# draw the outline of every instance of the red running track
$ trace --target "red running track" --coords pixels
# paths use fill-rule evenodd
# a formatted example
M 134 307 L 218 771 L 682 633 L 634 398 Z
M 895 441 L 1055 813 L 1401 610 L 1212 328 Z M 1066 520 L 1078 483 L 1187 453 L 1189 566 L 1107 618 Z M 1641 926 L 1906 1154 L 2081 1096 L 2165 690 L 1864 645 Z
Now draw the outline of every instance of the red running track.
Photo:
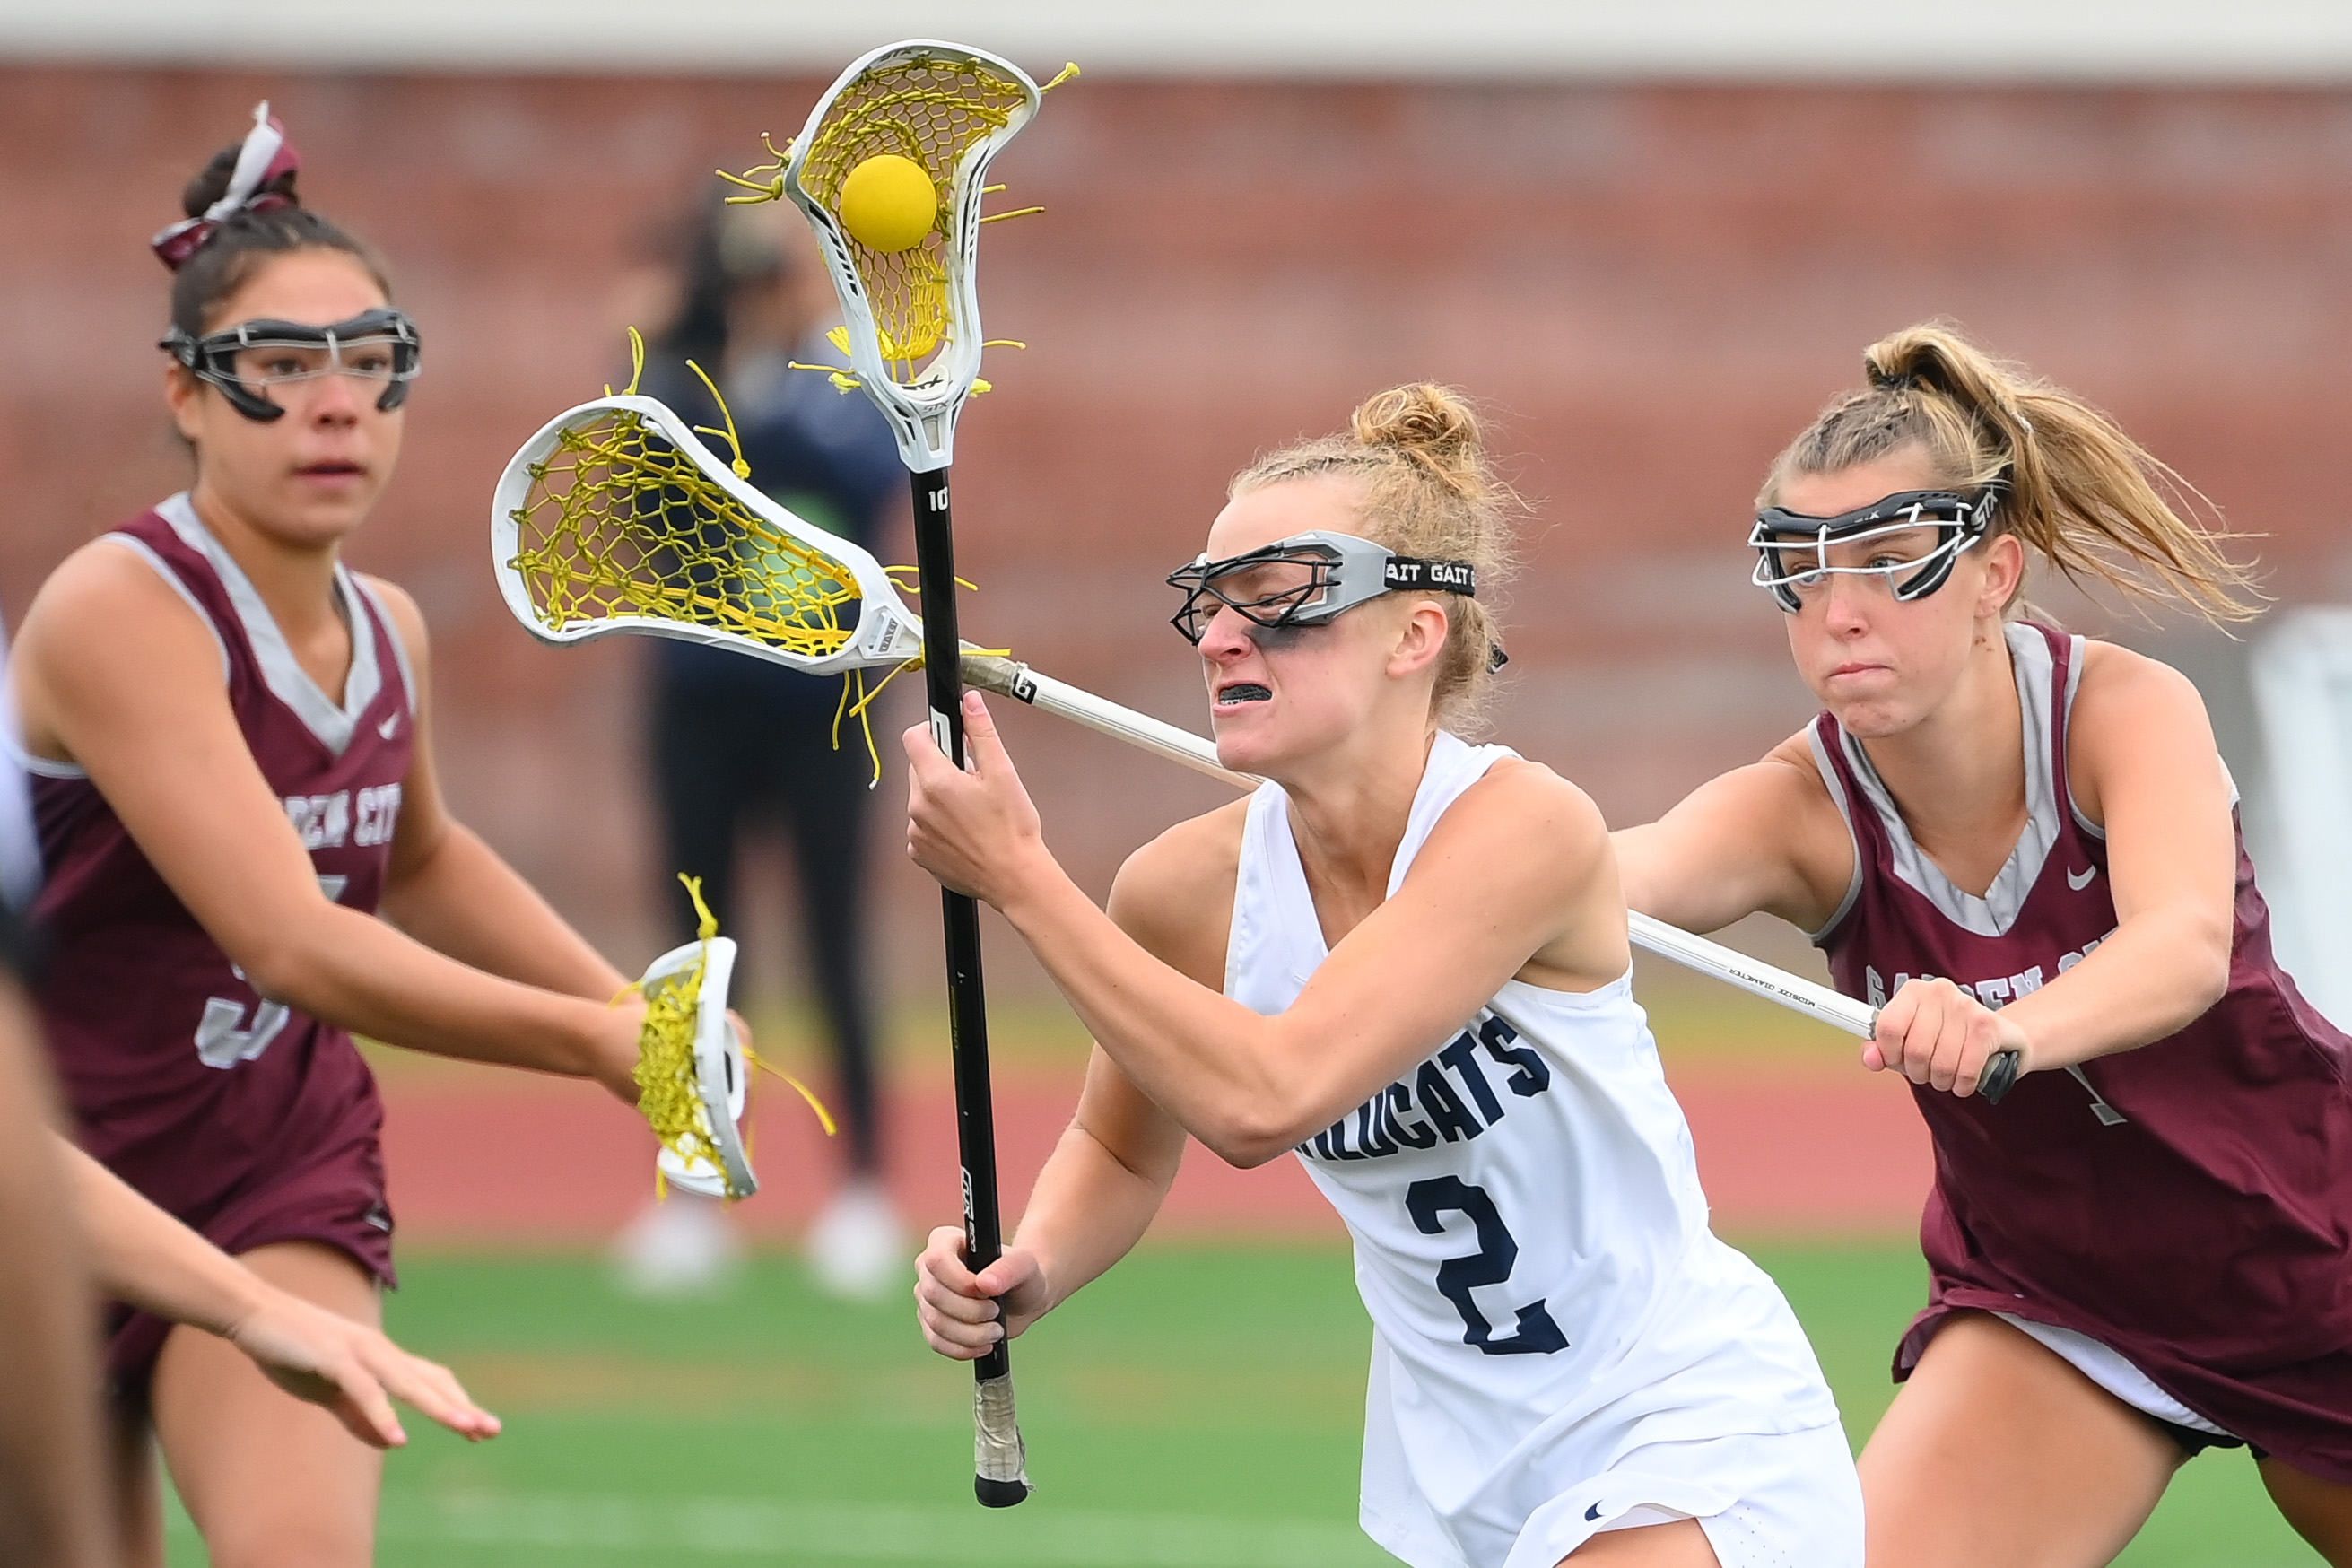
M 470 1075 L 463 1087 L 425 1079 L 385 1084 L 392 1202 L 404 1242 L 576 1245 L 605 1239 L 651 1196 L 653 1139 L 634 1112 L 590 1086 L 512 1074 L 488 1083 Z M 1714 1070 L 1677 1075 L 1717 1229 L 1728 1234 L 1905 1234 L 1915 1228 L 1932 1171 L 1927 1137 L 1902 1083 L 1856 1070 L 1844 1074 Z M 1255 1172 L 1234 1171 L 1195 1145 L 1159 1222 L 1161 1232 L 1340 1236 L 1340 1227 L 1294 1158 L 1285 1156 Z M 753 1151 L 763 1190 L 735 1211 L 754 1237 L 796 1236 L 832 1190 L 838 1162 L 810 1114 L 787 1089 L 767 1085 L 756 1110 Z M 921 1224 L 953 1223 L 959 1209 L 951 1097 L 944 1083 L 900 1089 L 886 1129 L 892 1189 L 904 1212 Z M 1010 1222 L 1067 1120 L 1077 1095 L 1075 1077 L 1000 1077 L 996 1108 L 1001 1179 Z

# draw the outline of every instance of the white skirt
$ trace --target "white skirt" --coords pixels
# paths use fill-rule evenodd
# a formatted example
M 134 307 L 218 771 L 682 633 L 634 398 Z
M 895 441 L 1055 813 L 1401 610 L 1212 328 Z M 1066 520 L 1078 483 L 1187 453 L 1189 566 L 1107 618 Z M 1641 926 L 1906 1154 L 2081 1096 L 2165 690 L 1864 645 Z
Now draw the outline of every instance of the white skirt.
M 1724 1568 L 1863 1568 L 1864 1501 L 1842 1425 L 1793 1432 L 1749 1433 L 1633 1446 L 1602 1472 L 1570 1485 L 1530 1515 L 1498 1568 L 1550 1568 L 1602 1532 L 1696 1519 Z M 1478 1568 L 1409 1489 L 1405 1495 L 1365 1500 L 1362 1526 L 1380 1544 L 1414 1568 Z
M 1440 1362 L 1421 1374 L 1375 1330 L 1367 1395 L 1361 1522 L 1368 1535 L 1414 1568 L 1550 1568 L 1600 1532 L 1692 1518 L 1699 1521 L 1726 1568 L 1862 1568 L 1863 1502 L 1849 1446 L 1811 1348 L 1778 1288 L 1750 1260 L 1705 1233 L 1641 1322 L 1625 1326 L 1617 1353 L 1566 1388 L 1539 1381 L 1539 1356 L 1470 1362 L 1485 1386 Z

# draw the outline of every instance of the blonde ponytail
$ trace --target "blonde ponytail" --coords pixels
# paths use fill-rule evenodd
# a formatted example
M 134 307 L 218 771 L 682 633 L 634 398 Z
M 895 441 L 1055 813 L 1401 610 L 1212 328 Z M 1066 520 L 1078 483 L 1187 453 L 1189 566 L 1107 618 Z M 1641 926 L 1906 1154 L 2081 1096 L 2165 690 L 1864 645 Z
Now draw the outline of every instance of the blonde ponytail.
M 1490 707 L 1500 647 L 1496 596 L 1516 568 L 1509 521 L 1518 498 L 1493 474 L 1485 455 L 1478 422 L 1470 402 L 1450 387 L 1413 383 L 1379 393 L 1354 410 L 1349 433 L 1313 439 L 1263 456 L 1234 478 L 1227 492 L 1233 498 L 1283 481 L 1327 476 L 1361 479 L 1365 488 L 1356 531 L 1402 556 L 1470 562 L 1476 570 L 1477 598 L 1437 595 L 1448 613 L 1448 632 L 1432 698 L 1437 717 L 1449 730 L 1470 735 L 1484 726 Z
M 2093 579 L 2136 597 L 2181 602 L 2215 626 L 2252 618 L 2263 608 L 2251 574 L 2220 552 L 2216 541 L 2239 536 L 2210 531 L 2180 515 L 2166 490 L 2189 509 L 2211 504 L 2097 409 L 2015 364 L 1993 358 L 1946 326 L 1930 322 L 1895 332 L 1864 351 L 1868 388 L 1837 398 L 1774 462 L 1759 504 L 1776 505 L 1782 484 L 1797 475 L 1835 472 L 1915 447 L 1926 453 L 1938 486 L 1969 493 L 1995 489 L 1992 530 L 2014 534 L 2073 584 Z

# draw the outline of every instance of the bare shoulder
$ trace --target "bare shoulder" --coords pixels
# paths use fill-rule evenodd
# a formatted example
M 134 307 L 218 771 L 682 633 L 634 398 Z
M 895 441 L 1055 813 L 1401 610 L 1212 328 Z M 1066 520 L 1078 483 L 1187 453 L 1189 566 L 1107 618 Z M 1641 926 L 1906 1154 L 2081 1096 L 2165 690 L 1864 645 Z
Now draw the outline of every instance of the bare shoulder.
M 2083 672 L 2068 724 L 2070 757 L 2079 767 L 2095 771 L 2101 758 L 2116 754 L 2173 750 L 2194 743 L 2213 751 L 2210 726 L 2201 695 L 2185 675 L 2163 662 L 2112 644 L 2089 642 L 2085 646 Z
M 1756 762 L 1731 769 L 1703 784 L 1668 811 L 1661 822 L 1620 830 L 1620 840 L 1652 836 L 1652 830 L 1662 826 L 1686 831 L 1701 820 L 1727 823 L 1742 832 L 1771 825 L 1779 833 L 1817 817 L 1832 822 L 1840 821 L 1832 791 L 1814 753 L 1810 730 L 1802 730 L 1776 745 Z
M 1171 826 L 1129 856 L 1115 879 L 1108 910 L 1121 929 L 1156 957 L 1202 984 L 1221 987 L 1248 799 L 1244 798 Z
M 2192 762 L 2210 763 L 2214 790 L 2226 793 L 2227 786 L 2202 696 L 2186 676 L 2165 663 L 2116 645 L 2086 640 L 2082 674 L 2067 728 L 2070 781 L 2077 807 L 2094 823 L 2105 822 L 2105 799 L 2107 790 L 2127 780 L 2143 779 L 2156 773 L 2182 778 Z
M 197 616 L 182 596 L 136 549 L 103 537 L 85 543 L 66 558 L 45 580 L 25 618 L 24 631 L 30 636 L 37 623 L 58 631 L 91 625 L 94 616 L 151 611 L 168 605 L 179 612 L 169 618 L 196 626 Z M 106 627 L 110 634 L 133 629 L 118 625 Z
M 226 713 L 226 689 L 218 634 L 202 614 L 138 552 L 104 539 L 89 542 L 66 559 L 43 584 L 16 633 L 9 664 L 24 746 L 32 755 L 62 761 L 89 761 L 79 748 L 106 734 L 135 735 L 152 729 L 156 713 L 184 714 L 214 701 Z
M 2173 667 L 2114 643 L 2085 639 L 2081 680 L 2075 696 L 2077 719 L 2096 721 L 2099 712 L 2118 704 L 2154 704 L 2159 707 L 2192 707 L 2202 713 L 2203 700 L 2191 681 Z
M 18 661 L 62 675 L 97 660 L 103 666 L 194 658 L 208 674 L 216 670 L 215 634 L 199 612 L 139 552 L 103 538 L 83 544 L 55 569 L 38 590 L 15 640 Z
M 1538 876 L 1591 862 L 1608 849 L 1608 827 L 1600 808 L 1581 788 L 1541 763 L 1508 757 L 1496 763 L 1461 795 L 1459 804 L 1471 810 L 1448 810 L 1430 835 L 1430 845 L 1440 853 L 1455 844 L 1509 845 L 1512 858 Z
M 1834 801 L 1814 750 L 1811 726 L 1796 732 L 1769 751 L 1758 763 L 1737 772 L 1748 787 L 1777 805 L 1834 809 Z

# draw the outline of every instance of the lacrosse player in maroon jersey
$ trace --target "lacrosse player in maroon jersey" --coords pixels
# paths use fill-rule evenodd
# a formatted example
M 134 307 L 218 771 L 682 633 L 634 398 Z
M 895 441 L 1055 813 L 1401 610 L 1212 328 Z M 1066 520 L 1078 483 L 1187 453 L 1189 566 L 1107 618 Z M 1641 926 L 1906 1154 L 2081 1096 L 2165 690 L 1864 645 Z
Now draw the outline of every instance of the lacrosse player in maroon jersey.
M 1835 400 L 1773 465 L 1750 542 L 1822 715 L 1761 762 L 1713 780 L 1656 823 L 1615 836 L 1632 907 L 1698 931 L 1767 910 L 1812 934 L 1842 991 L 1884 1006 L 1864 1065 L 1905 1073 L 1933 1136 L 1937 1174 L 1921 1228 L 1932 1293 L 1895 1354 L 1903 1388 L 1861 1458 L 1873 1563 L 2063 1568 L 2106 1563 L 2141 1526 L 2180 1462 L 2203 1447 L 2249 1447 L 2281 1511 L 2334 1564 L 2352 1563 L 2352 1041 L 2313 1010 L 2273 957 L 2267 912 L 2235 826 L 2235 794 L 2196 690 L 2164 664 L 2042 624 L 2021 597 L 2030 563 L 2181 603 L 2217 623 L 2249 615 L 2247 577 L 2158 492 L 2169 473 L 2084 403 L 1933 326 L 1901 331 L 1867 350 L 1868 387 Z M 1996 1051 L 2021 1052 L 2023 1078 L 1997 1106 L 1973 1092 Z
M 597 1079 L 632 1101 L 639 1009 L 607 1007 L 624 980 L 481 842 L 448 816 L 432 770 L 426 633 L 412 600 L 341 566 L 339 553 L 391 477 L 419 341 L 367 250 L 295 199 L 293 151 L 265 106 L 245 143 L 224 151 L 187 190 L 188 219 L 156 240 L 173 277 L 165 398 L 194 459 L 191 488 L 74 553 L 44 585 L 20 631 L 13 678 L 47 880 L 33 911 L 47 944 L 36 1001 L 82 1145 L 132 1187 L 279 1288 L 371 1325 L 393 1273 L 377 1093 L 350 1031 L 422 1049 Z M 216 1563 L 323 1565 L 369 1563 L 381 1459 L 326 1410 L 289 1398 L 228 1342 L 122 1308 L 107 1347 L 133 1561 L 162 1563 L 153 1438 Z

